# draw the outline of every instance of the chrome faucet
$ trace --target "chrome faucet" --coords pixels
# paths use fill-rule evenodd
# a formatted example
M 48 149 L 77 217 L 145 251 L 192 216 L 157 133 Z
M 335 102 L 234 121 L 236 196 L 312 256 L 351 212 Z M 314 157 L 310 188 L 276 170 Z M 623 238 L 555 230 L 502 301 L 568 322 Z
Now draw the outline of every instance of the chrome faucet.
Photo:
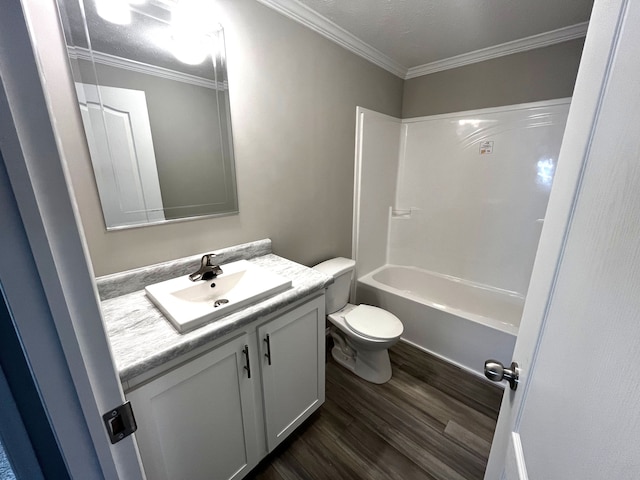
M 195 272 L 189 275 L 189 279 L 194 282 L 200 280 L 209 280 L 215 278 L 219 275 L 223 274 L 223 272 L 219 265 L 213 264 L 212 259 L 216 255 L 212 253 L 203 255 L 201 262 L 200 268 Z

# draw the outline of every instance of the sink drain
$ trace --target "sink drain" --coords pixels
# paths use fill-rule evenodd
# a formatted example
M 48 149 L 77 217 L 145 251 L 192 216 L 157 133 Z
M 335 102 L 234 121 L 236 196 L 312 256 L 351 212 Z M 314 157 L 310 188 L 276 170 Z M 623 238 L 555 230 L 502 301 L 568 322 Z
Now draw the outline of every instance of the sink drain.
M 218 299 L 220 300 L 216 300 L 214 304 L 214 308 L 217 307 L 218 307 L 221 305 L 229 303 L 229 300 L 225 299 Z

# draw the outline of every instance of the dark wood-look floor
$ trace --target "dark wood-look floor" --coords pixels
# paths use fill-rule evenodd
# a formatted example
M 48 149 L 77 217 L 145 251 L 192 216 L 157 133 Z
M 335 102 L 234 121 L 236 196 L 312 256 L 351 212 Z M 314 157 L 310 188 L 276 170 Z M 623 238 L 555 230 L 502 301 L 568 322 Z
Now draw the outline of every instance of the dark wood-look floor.
M 400 341 L 390 352 L 394 377 L 385 385 L 376 385 L 363 381 L 329 358 L 326 373 L 326 403 L 288 439 L 265 459 L 248 477 L 256 480 L 397 479 L 436 479 L 467 480 L 483 478 L 503 390 Z

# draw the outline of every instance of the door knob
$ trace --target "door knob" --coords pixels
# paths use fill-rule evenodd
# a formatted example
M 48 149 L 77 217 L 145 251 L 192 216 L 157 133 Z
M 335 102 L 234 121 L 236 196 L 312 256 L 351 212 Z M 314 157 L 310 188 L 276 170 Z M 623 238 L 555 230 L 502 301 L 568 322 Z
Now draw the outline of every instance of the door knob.
M 485 362 L 484 371 L 485 375 L 490 381 L 499 382 L 506 379 L 509 383 L 512 390 L 516 390 L 519 379 L 519 370 L 517 362 L 512 362 L 510 368 L 505 368 L 502 363 L 496 360 L 488 360 Z

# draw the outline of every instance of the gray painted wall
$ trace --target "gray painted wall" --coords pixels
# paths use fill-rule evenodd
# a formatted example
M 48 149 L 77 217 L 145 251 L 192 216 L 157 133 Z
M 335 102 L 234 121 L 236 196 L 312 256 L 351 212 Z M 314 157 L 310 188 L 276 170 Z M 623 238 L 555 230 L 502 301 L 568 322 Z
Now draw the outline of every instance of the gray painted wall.
M 110 232 L 106 232 L 80 120 L 70 76 L 60 69 L 60 62 L 66 61 L 66 51 L 54 41 L 41 42 L 42 59 L 50 90 L 52 106 L 63 147 L 96 275 L 101 275 L 266 237 L 273 238 L 275 253 L 308 265 L 335 255 L 351 255 L 351 244 L 355 115 L 357 105 L 394 116 L 410 117 L 571 96 L 582 47 L 582 39 L 404 81 L 253 0 L 220 0 L 221 22 L 225 26 L 240 215 Z
M 368 62 L 295 22 L 252 0 L 219 0 L 221 21 L 225 29 L 240 215 L 196 220 L 157 226 L 106 232 L 86 146 L 80 134 L 82 130 L 69 75 L 59 67 L 65 52 L 50 39 L 40 45 L 51 96 L 52 108 L 61 138 L 95 273 L 101 275 L 266 237 L 272 237 L 275 253 L 308 265 L 335 255 L 349 256 L 351 252 L 351 233 L 356 105 L 400 117 L 401 111 L 403 80 Z
M 404 87 L 403 106 L 402 117 L 408 118 L 538 101 L 572 96 L 574 85 L 585 39 L 577 39 L 547 47 L 511 55 L 407 80 Z

